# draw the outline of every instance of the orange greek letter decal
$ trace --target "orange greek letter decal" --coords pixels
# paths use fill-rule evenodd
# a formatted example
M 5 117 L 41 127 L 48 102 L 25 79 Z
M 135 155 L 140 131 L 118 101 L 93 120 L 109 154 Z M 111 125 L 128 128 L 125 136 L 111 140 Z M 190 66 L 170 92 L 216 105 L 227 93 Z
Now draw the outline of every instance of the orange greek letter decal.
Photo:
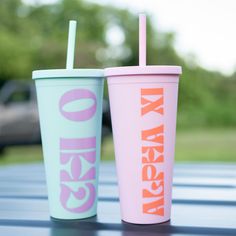
M 162 116 L 164 112 L 163 105 L 164 103 L 163 88 L 156 88 L 154 89 L 141 89 L 141 101 L 142 107 L 141 112 L 142 116 L 152 111 L 161 114 Z M 156 96 L 154 95 L 158 95 L 158 97 L 157 99 L 153 101 L 154 100 L 147 99 L 147 96 Z

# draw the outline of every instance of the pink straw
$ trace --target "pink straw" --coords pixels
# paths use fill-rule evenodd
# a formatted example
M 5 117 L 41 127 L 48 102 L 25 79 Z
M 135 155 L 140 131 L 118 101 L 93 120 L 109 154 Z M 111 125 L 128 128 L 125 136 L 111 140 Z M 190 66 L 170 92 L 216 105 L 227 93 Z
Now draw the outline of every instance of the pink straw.
M 144 14 L 139 14 L 139 66 L 146 66 L 146 15 Z

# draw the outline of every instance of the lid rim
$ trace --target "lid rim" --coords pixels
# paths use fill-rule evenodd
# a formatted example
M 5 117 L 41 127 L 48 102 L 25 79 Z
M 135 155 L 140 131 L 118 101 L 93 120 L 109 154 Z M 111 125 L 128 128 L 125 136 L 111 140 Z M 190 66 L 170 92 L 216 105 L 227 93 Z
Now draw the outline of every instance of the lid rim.
M 149 65 L 151 66 L 136 66 L 118 67 L 114 67 L 106 68 L 104 71 L 105 78 L 106 77 L 116 76 L 129 75 L 143 75 L 150 74 L 148 75 L 155 74 L 169 74 L 178 75 L 182 74 L 182 67 L 180 66 L 171 66 L 165 65 L 155 66 Z
M 62 77 L 69 78 L 78 78 L 85 77 L 83 78 L 90 77 L 99 77 L 103 78 L 104 76 L 104 70 L 102 69 L 60 69 L 49 69 L 47 70 L 36 70 L 32 72 L 32 78 L 33 80 L 40 79 L 47 79 L 52 78 L 50 79 L 57 78 L 64 78 Z

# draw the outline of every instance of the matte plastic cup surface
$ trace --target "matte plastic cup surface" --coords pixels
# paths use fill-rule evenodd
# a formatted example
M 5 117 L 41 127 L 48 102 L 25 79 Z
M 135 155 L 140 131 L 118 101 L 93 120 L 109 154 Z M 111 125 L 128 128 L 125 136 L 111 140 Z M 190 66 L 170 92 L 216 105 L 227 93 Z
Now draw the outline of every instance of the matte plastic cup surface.
M 101 133 L 102 106 L 103 86 L 103 70 L 98 70 L 75 69 L 73 70 L 45 70 L 33 72 L 33 79 L 35 79 L 39 112 L 42 141 L 48 191 L 50 214 L 53 218 L 62 219 L 80 219 L 90 217 L 96 215 L 97 203 L 98 168 L 100 157 Z
M 171 212 L 172 186 L 172 182 L 175 142 L 177 105 L 179 74 L 181 74 L 181 67 L 173 66 L 146 66 L 144 67 L 129 67 L 111 68 L 105 69 L 105 75 L 108 79 L 108 83 L 112 122 L 113 134 L 115 149 L 115 154 L 117 169 L 122 219 L 127 222 L 139 224 L 146 224 L 161 223 L 169 220 Z

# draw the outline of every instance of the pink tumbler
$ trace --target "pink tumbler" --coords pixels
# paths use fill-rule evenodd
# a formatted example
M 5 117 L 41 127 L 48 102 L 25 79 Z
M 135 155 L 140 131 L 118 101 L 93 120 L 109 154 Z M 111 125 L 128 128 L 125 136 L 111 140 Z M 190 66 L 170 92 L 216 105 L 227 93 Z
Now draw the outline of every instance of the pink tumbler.
M 142 62 L 145 62 L 145 51 L 141 46 L 140 53 L 140 66 L 123 67 L 109 68 L 105 69 L 105 76 L 107 77 L 108 83 L 112 122 L 119 190 L 122 219 L 127 222 L 138 224 L 148 224 L 161 223 L 169 220 L 171 212 L 172 190 L 172 183 L 175 143 L 178 90 L 179 75 L 181 74 L 181 67 L 177 66 L 147 66 Z M 144 35 L 144 16 L 140 16 L 141 34 Z M 145 43 L 146 40 L 140 37 L 140 44 Z

